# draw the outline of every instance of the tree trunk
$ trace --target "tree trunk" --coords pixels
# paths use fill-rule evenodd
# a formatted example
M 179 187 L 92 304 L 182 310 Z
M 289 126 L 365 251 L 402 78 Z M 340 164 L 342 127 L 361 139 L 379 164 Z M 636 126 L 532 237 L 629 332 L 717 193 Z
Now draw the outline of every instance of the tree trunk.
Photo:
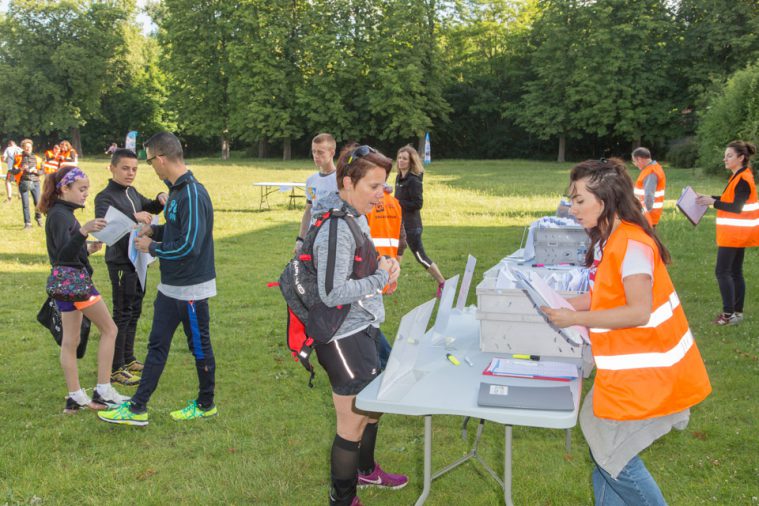
M 226 133 L 223 133 L 221 139 L 221 152 L 222 160 L 229 160 L 230 156 L 230 142 L 228 138 Z
M 262 159 L 267 157 L 268 155 L 268 151 L 269 147 L 267 138 L 263 136 L 263 138 L 259 140 L 258 147 L 258 158 Z
M 70 142 L 72 146 L 77 152 L 79 156 L 83 156 L 83 152 L 82 148 L 81 141 L 80 131 L 78 127 L 72 127 L 69 132 L 71 137 Z
M 292 156 L 291 147 L 291 139 L 290 137 L 286 137 L 283 141 L 283 160 L 287 161 L 291 160 Z
M 566 136 L 562 134 L 562 135 L 559 136 L 559 140 L 558 153 L 557 162 L 564 162 L 566 161 L 565 157 L 566 145 Z

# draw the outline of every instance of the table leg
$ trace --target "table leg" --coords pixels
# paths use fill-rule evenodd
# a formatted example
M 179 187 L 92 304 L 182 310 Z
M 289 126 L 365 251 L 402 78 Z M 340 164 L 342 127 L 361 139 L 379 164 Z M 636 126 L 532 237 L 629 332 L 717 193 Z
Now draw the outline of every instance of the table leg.
M 571 452 L 571 429 L 566 429 L 565 448 L 566 452 L 569 453 Z
M 504 492 L 504 498 L 506 506 L 513 506 L 512 495 L 511 497 L 512 487 L 512 427 L 509 425 L 505 425 L 505 449 L 504 472 L 503 486 Z
M 424 421 L 424 427 L 425 431 L 424 440 L 424 476 L 423 489 L 422 493 L 415 504 L 417 506 L 423 505 L 429 495 L 432 481 L 431 477 L 432 473 L 431 468 L 431 456 L 432 452 L 431 448 L 432 444 L 432 415 L 426 415 Z

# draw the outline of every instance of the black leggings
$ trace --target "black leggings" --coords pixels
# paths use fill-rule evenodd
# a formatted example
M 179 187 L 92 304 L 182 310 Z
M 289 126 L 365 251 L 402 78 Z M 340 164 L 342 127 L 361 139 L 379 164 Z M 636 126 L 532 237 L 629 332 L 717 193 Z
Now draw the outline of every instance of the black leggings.
M 718 247 L 715 273 L 718 283 L 722 299 L 723 307 L 723 312 L 728 313 L 739 312 L 743 312 L 745 293 L 745 283 L 742 270 L 745 248 Z
M 421 227 L 416 228 L 406 229 L 406 238 L 408 247 L 413 253 L 415 258 L 425 269 L 429 269 L 434 262 L 426 255 L 421 239 L 423 228 Z

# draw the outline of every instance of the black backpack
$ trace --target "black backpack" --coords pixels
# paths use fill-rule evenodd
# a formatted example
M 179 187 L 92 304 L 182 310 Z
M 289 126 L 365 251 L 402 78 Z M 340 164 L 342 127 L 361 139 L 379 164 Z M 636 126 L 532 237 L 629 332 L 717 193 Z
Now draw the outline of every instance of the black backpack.
M 332 209 L 322 214 L 310 228 L 303 242 L 300 253 L 296 254 L 287 265 L 279 278 L 278 285 L 287 304 L 287 318 L 286 343 L 296 361 L 300 361 L 310 374 L 309 387 L 313 387 L 314 368 L 310 361 L 310 355 L 318 344 L 329 342 L 347 317 L 351 304 L 345 304 L 334 307 L 327 307 L 322 301 L 318 293 L 317 272 L 313 260 L 313 246 L 317 235 L 323 225 L 331 220 L 336 222 L 330 226 L 326 270 L 326 293 L 332 292 L 335 266 L 338 220 L 343 219 L 348 225 L 356 244 L 353 267 L 351 278 L 358 279 L 374 274 L 377 268 L 377 254 L 372 241 L 362 232 L 353 215 L 344 209 Z

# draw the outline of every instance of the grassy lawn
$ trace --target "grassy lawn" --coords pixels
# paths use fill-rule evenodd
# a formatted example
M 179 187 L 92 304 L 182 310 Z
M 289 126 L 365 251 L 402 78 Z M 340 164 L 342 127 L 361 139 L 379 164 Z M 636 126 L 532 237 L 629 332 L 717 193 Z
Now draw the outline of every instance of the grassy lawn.
M 185 424 L 174 423 L 167 414 L 195 396 L 197 381 L 192 357 L 180 331 L 168 364 L 150 404 L 150 425 L 144 428 L 113 426 L 100 422 L 91 411 L 69 417 L 62 414 L 66 389 L 52 337 L 35 321 L 49 270 L 42 228 L 23 232 L 20 201 L 0 205 L 0 290 L 5 301 L 0 307 L 0 391 L 4 405 L 0 411 L 0 504 L 326 504 L 329 475 L 329 451 L 335 428 L 327 377 L 319 368 L 314 390 L 307 389 L 307 373 L 292 360 L 284 345 L 284 305 L 277 289 L 265 286 L 276 279 L 290 255 L 303 208 L 288 211 L 286 193 L 270 195 L 271 210 L 259 210 L 257 181 L 303 181 L 314 170 L 309 160 L 286 162 L 219 161 L 191 159 L 191 169 L 210 191 L 216 211 L 215 236 L 219 295 L 211 301 L 211 332 L 216 355 L 218 419 Z M 686 183 L 703 192 L 720 194 L 726 180 L 687 170 L 668 170 L 668 198 L 659 231 L 674 258 L 670 271 L 709 371 L 714 393 L 693 411 L 688 429 L 665 436 L 642 455 L 672 505 L 713 504 L 759 504 L 759 446 L 755 381 L 759 374 L 759 296 L 754 282 L 759 276 L 756 250 L 747 251 L 744 270 L 748 284 L 745 323 L 735 328 L 718 328 L 709 322 L 722 309 L 713 271 L 716 253 L 713 210 L 695 230 L 675 209 L 674 200 Z M 474 282 L 480 281 L 482 272 L 519 247 L 524 227 L 537 217 L 553 213 L 566 184 L 569 164 L 525 161 L 450 161 L 432 163 L 425 178 L 424 247 L 447 277 L 463 271 L 468 253 L 479 258 Z M 562 431 L 514 428 L 514 502 L 523 505 L 592 505 L 589 456 L 579 427 L 574 428 L 572 453 L 566 455 Z M 364 504 L 412 504 L 422 490 L 423 419 L 388 415 L 381 425 L 377 456 L 385 469 L 408 474 L 412 482 L 401 491 L 361 491 Z M 429 505 L 499 505 L 503 495 L 495 482 L 476 466 L 468 464 L 433 484 Z M 401 315 L 435 295 L 435 282 L 407 255 L 396 294 L 386 299 L 385 335 L 394 336 Z M 433 461 L 436 469 L 467 452 L 457 417 L 435 417 Z M 498 470 L 503 460 L 503 430 L 487 423 L 480 452 Z M 148 274 L 149 287 L 136 345 L 144 357 L 158 275 L 155 266 Z M 80 222 L 92 218 L 94 194 L 106 185 L 105 160 L 83 162 L 94 188 Z M 95 386 L 97 332 L 93 329 L 89 350 L 80 363 L 80 379 L 86 389 Z M 110 287 L 102 252 L 93 257 L 94 281 L 110 305 Z M 144 162 L 136 186 L 144 195 L 153 195 L 164 188 Z

